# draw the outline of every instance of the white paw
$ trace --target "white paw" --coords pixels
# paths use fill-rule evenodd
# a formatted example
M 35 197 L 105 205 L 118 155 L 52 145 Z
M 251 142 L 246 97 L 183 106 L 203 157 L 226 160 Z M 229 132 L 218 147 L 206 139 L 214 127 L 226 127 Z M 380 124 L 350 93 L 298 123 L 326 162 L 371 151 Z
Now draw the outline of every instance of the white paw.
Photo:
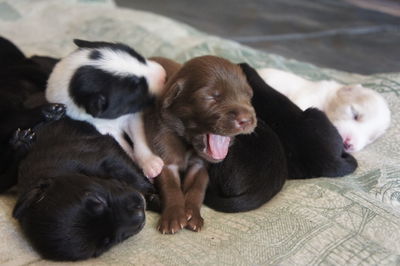
M 164 165 L 164 164 L 163 160 L 159 157 L 155 155 L 152 155 L 142 159 L 140 165 L 142 169 L 145 176 L 149 178 L 153 178 L 159 175 L 161 172 Z

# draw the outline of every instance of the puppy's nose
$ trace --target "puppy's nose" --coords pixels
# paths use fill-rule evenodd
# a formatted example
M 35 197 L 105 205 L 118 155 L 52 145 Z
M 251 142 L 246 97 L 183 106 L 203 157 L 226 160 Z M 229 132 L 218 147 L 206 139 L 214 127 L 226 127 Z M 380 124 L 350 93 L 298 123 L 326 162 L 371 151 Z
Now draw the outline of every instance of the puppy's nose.
M 353 144 L 351 143 L 351 139 L 347 138 L 346 138 L 343 143 L 344 147 L 346 151 L 351 151 L 353 148 Z
M 244 129 L 251 125 L 253 122 L 253 116 L 251 114 L 241 113 L 237 115 L 235 119 L 235 127 L 238 128 Z

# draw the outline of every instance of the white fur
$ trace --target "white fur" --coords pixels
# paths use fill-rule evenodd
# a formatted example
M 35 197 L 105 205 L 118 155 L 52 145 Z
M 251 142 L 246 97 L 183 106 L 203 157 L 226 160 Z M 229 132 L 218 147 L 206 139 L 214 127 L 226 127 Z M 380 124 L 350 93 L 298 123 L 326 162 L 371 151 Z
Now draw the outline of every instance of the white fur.
M 145 77 L 149 86 L 149 91 L 156 96 L 160 94 L 164 85 L 166 73 L 162 66 L 152 60 L 146 60 L 147 64 L 143 64 L 127 53 L 122 51 L 117 51 L 107 48 L 98 48 L 102 56 L 100 59 L 93 60 L 89 58 L 89 54 L 94 49 L 78 49 L 60 61 L 55 67 L 49 78 L 46 91 L 46 97 L 49 102 L 60 103 L 66 105 L 67 109 L 66 113 L 70 117 L 77 120 L 86 121 L 94 125 L 99 132 L 104 135 L 109 134 L 115 139 L 129 156 L 138 163 L 147 177 L 155 177 L 161 172 L 163 165 L 163 161 L 157 156 L 153 154 L 147 144 L 144 129 L 141 113 L 127 114 L 114 119 L 106 119 L 96 118 L 89 114 L 82 108 L 77 106 L 69 94 L 69 84 L 76 70 L 83 65 L 89 65 L 101 69 L 114 75 L 122 76 L 132 74 Z M 131 138 L 135 146 L 134 151 L 131 146 L 124 138 L 124 132 Z
M 334 81 L 319 81 L 315 82 L 307 80 L 294 74 L 275 69 L 266 68 L 257 70 L 265 82 L 278 91 L 285 95 L 303 110 L 312 107 L 318 108 L 326 113 L 328 117 L 336 127 L 343 139 L 347 151 L 352 152 L 359 151 L 382 135 L 390 125 L 390 111 L 386 102 L 380 94 L 359 84 L 353 85 L 344 85 Z M 354 118 L 358 116 L 357 120 Z

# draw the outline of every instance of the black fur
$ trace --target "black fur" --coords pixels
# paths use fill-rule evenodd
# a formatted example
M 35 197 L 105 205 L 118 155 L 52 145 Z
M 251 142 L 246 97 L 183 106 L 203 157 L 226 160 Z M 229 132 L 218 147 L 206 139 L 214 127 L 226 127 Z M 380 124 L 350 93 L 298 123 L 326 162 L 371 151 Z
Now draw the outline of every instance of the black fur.
M 41 69 L 44 73 L 50 73 L 56 64 L 59 60 L 59 59 L 54 58 L 46 56 L 39 56 L 33 55 L 35 56 L 30 57 L 30 60 L 37 64 Z
M 90 66 L 83 66 L 77 69 L 70 82 L 69 86 L 70 94 L 77 105 L 85 108 L 86 112 L 95 117 L 113 119 L 125 114 L 132 113 L 139 111 L 151 103 L 154 99 L 149 93 L 147 82 L 144 77 L 138 77 L 134 75 L 124 76 L 114 75 L 103 70 Z
M 40 126 L 45 122 L 59 119 L 65 113 L 65 109 L 62 105 L 56 104 L 47 104 L 31 109 L 7 110 L 8 117 L 1 119 L 0 132 L 1 147 L 0 158 L 1 167 L 0 170 L 0 193 L 9 189 L 17 183 L 17 171 L 19 163 L 24 157 L 25 153 L 17 152 L 14 148 L 17 133 L 19 128 L 29 128 L 35 126 Z
M 0 191 L 4 191 L 18 182 L 19 195 L 13 214 L 19 221 L 24 231 L 36 250 L 45 258 L 55 260 L 79 260 L 99 255 L 115 244 L 140 231 L 144 224 L 145 218 L 144 214 L 145 204 L 143 195 L 148 195 L 149 204 L 155 210 L 159 210 L 159 198 L 153 194 L 154 188 L 111 136 L 100 135 L 91 124 L 74 121 L 68 118 L 61 118 L 65 110 L 62 105 L 45 103 L 44 92 L 48 75 L 57 60 L 52 58 L 36 57 L 31 59 L 21 58 L 22 53 L 5 39 L 0 39 L 0 58 L 3 53 L 16 56 L 8 56 L 8 65 L 0 65 L 0 127 L 1 155 Z
M 93 49 L 102 48 L 106 48 L 117 51 L 121 51 L 125 52 L 134 57 L 140 62 L 144 64 L 147 64 L 146 59 L 132 48 L 124 44 L 120 43 L 114 43 L 98 41 L 91 42 L 91 41 L 82 40 L 78 39 L 74 39 L 74 43 L 80 48 L 88 48 Z
M 14 217 L 19 220 L 24 231 L 36 250 L 45 258 L 55 260 L 80 260 L 99 255 L 117 243 L 122 241 L 141 230 L 145 221 L 145 201 L 142 195 L 154 193 L 154 188 L 115 141 L 112 137 L 101 135 L 94 127 L 87 123 L 65 118 L 43 126 L 36 133 L 36 139 L 28 153 L 20 163 L 18 177 L 19 197 L 13 213 Z
M 0 67 L 8 66 L 12 64 L 18 63 L 25 60 L 25 56 L 13 43 L 6 39 L 2 37 L 0 37 L 0 46 L 2 49 L 0 52 Z
M 101 59 L 102 57 L 101 52 L 97 50 L 92 51 L 89 55 L 89 58 L 95 60 Z
M 265 83 L 255 70 L 246 64 L 240 64 L 247 77 L 249 84 L 253 89 L 254 95 L 252 102 L 258 117 L 271 127 L 278 136 L 285 150 L 288 166 L 289 179 L 298 179 L 318 177 L 334 177 L 343 176 L 352 173 L 357 167 L 357 162 L 354 157 L 344 151 L 343 143 L 342 139 L 337 130 L 322 111 L 312 108 L 303 111 L 293 103 L 285 96 L 275 90 Z
M 287 166 L 284 151 L 277 135 L 263 121 L 258 120 L 257 126 L 254 132 L 250 135 L 238 135 L 226 158 L 221 163 L 215 164 L 211 164 L 209 170 L 210 181 L 204 203 L 210 207 L 218 211 L 227 212 L 239 212 L 248 211 L 259 207 L 268 201 L 280 191 L 287 177 Z
M 16 174 L 18 162 L 21 158 L 18 154 L 14 152 L 10 145 L 10 140 L 14 132 L 19 128 L 27 128 L 32 127 L 43 121 L 52 119 L 46 117 L 54 106 L 47 104 L 43 110 L 42 105 L 45 104 L 44 91 L 49 73 L 40 63 L 46 62 L 49 58 L 38 57 L 26 58 L 23 54 L 16 46 L 6 39 L 0 37 L 0 192 L 4 191 L 16 184 Z
M 209 169 L 210 183 L 204 202 L 213 209 L 224 212 L 238 212 L 252 210 L 262 205 L 280 191 L 286 179 L 298 179 L 318 177 L 334 177 L 343 176 L 351 173 L 357 168 L 357 162 L 354 157 L 344 151 L 341 137 L 336 129 L 323 112 L 312 108 L 308 109 L 304 112 L 287 98 L 266 84 L 253 68 L 246 64 L 240 64 L 254 93 L 252 103 L 257 114 L 258 125 L 254 133 L 250 135 L 239 135 L 230 149 L 228 155 L 224 161 L 218 164 L 211 165 Z

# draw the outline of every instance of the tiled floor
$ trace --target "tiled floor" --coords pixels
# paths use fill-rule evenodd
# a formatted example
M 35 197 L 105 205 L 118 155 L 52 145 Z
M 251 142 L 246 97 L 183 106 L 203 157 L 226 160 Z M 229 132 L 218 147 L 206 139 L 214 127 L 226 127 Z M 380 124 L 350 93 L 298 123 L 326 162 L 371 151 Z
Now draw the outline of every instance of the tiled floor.
M 247 45 L 269 52 L 279 54 L 283 56 L 313 63 L 320 66 L 327 67 L 364 74 L 387 72 L 400 72 L 400 15 L 396 17 L 396 12 L 400 13 L 400 0 L 379 0 L 389 4 L 392 15 L 375 10 L 383 6 L 375 0 L 321 0 L 317 1 L 305 0 L 210 0 L 197 1 L 179 0 L 162 1 L 158 0 L 115 0 L 119 6 L 149 11 L 167 16 L 186 23 L 208 33 L 235 40 Z M 368 9 L 360 8 L 367 2 Z M 348 2 L 358 2 L 354 5 Z

